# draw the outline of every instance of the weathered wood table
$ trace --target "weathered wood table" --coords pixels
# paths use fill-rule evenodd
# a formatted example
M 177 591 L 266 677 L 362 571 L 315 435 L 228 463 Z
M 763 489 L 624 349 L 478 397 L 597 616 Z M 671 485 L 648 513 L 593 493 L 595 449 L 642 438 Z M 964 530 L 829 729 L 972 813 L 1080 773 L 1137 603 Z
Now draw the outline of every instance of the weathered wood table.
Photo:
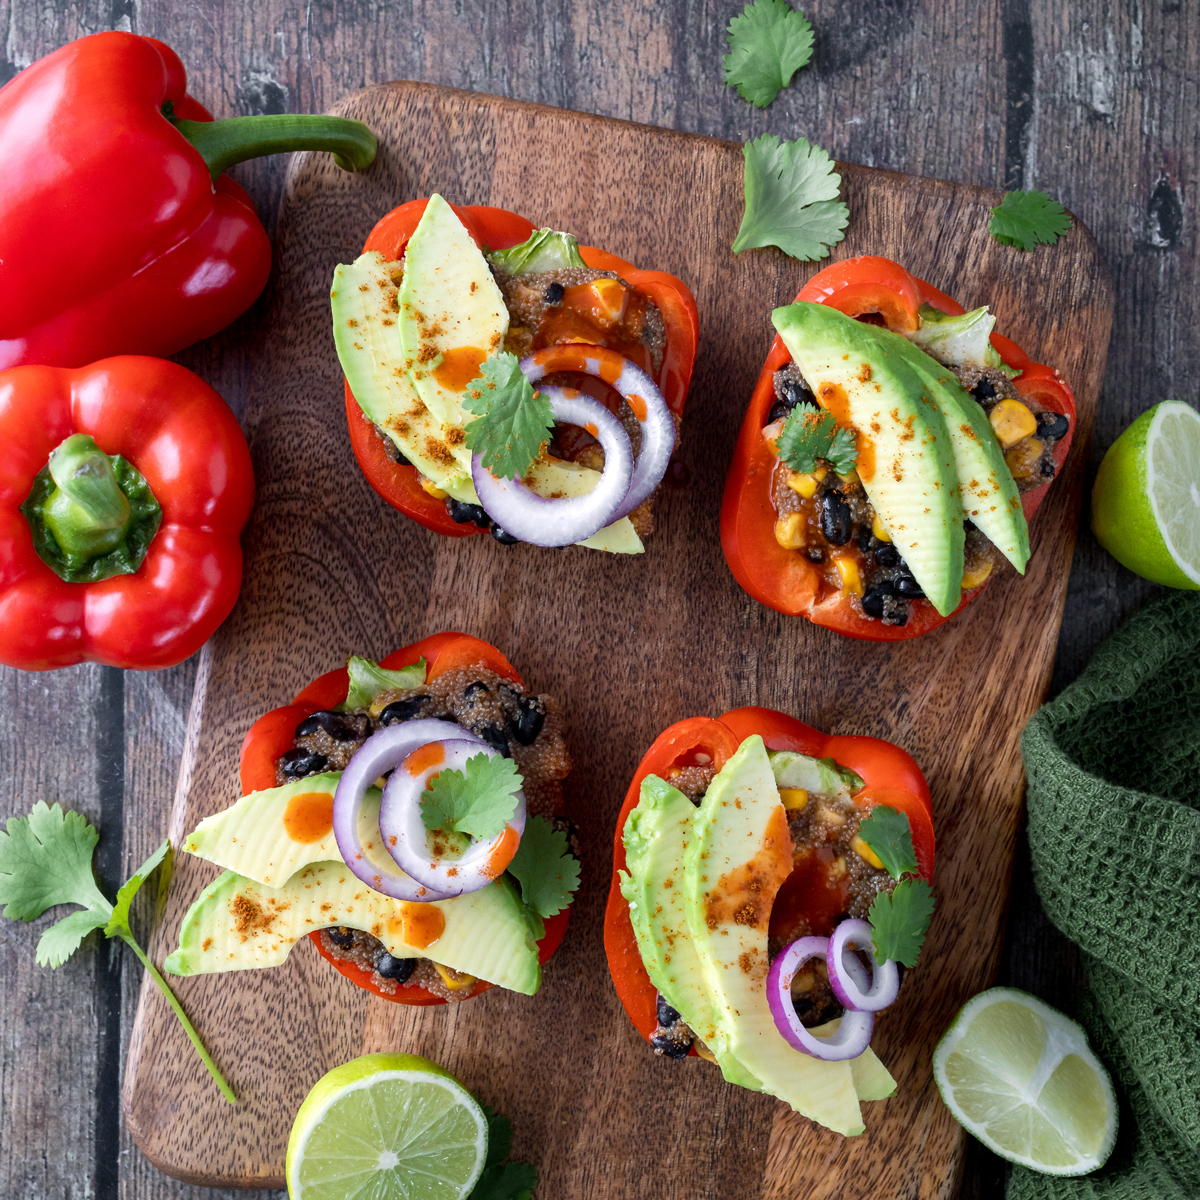
M 1186 207 L 1200 188 L 1200 8 L 1159 0 L 1127 7 L 1102 0 L 917 3 L 913 0 L 811 0 L 803 6 L 817 31 L 815 60 L 766 112 L 753 109 L 721 83 L 726 24 L 742 4 L 586 3 L 339 4 L 335 2 L 114 0 L 36 5 L 30 0 L 0 0 L 0 83 L 67 40 L 107 28 L 129 29 L 170 42 L 189 65 L 192 91 L 219 116 L 274 111 L 321 111 L 354 88 L 389 79 L 424 80 L 740 140 L 766 133 L 810 137 L 840 159 L 1000 188 L 1036 186 L 1061 200 L 1094 231 L 1116 280 L 1117 310 L 1090 470 L 1123 426 L 1152 403 L 1168 397 L 1197 402 L 1192 370 L 1200 365 L 1198 239 Z M 224 1195 L 176 1183 L 144 1162 L 122 1125 L 117 1096 L 141 970 L 132 956 L 91 939 L 75 959 L 54 973 L 34 965 L 34 950 L 43 922 L 0 926 L 0 1195 L 27 1200 L 81 1198 L 143 1200 Z M 136 674 L 91 665 L 39 676 L 0 669 L 0 817 L 27 812 L 36 799 L 58 800 L 83 811 L 100 826 L 99 874 L 109 894 L 164 835 L 195 674 L 194 660 L 166 673 Z M 1100 640 L 1156 590 L 1119 568 L 1083 530 L 1078 543 L 1053 686 L 1075 678 Z M 1070 947 L 1049 928 L 1033 894 L 1027 864 L 1018 859 L 1001 981 L 1028 988 L 1070 1012 L 1079 969 Z M 241 410 L 247 396 L 247 352 L 260 334 L 262 301 L 224 334 L 178 356 Z M 278 158 L 234 169 L 271 227 L 285 167 Z M 1005 1165 L 975 1146 L 960 1193 L 966 1198 L 1003 1195 Z

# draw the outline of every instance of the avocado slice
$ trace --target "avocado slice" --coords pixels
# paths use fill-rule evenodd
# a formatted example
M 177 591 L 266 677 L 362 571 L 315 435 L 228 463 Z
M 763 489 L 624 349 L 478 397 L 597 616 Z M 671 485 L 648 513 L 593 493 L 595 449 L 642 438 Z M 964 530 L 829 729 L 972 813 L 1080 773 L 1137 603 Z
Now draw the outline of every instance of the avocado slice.
M 714 999 L 717 1032 L 708 1044 L 720 1063 L 730 1057 L 761 1081 L 762 1090 L 787 1102 L 794 1110 L 844 1135 L 860 1134 L 864 1128 L 850 1063 L 823 1061 L 794 1050 L 780 1034 L 769 1009 L 765 985 L 769 966 L 767 944 L 769 914 L 779 887 L 792 869 L 792 842 L 763 739 L 756 735 L 746 739 L 713 781 L 693 818 L 693 836 L 685 851 L 685 905 L 689 926 Z
M 410 945 L 403 937 L 406 906 L 366 887 L 341 861 L 324 861 L 306 866 L 282 887 L 271 888 L 228 870 L 217 878 L 188 910 L 181 924 L 179 948 L 166 958 L 164 969 L 179 976 L 282 965 L 296 941 L 317 929 L 338 925 L 363 930 L 378 938 L 394 957 L 428 957 L 448 967 L 529 996 L 537 992 L 541 977 L 537 945 L 523 906 L 513 887 L 504 876 L 478 891 L 430 905 L 442 911 L 446 926 L 439 937 L 427 946 Z
M 1030 555 L 1028 528 L 1019 491 L 988 418 L 981 406 L 967 393 L 951 370 L 906 340 L 901 349 L 913 371 L 920 378 L 945 419 L 953 451 L 964 513 L 1023 575 Z
M 839 423 L 855 430 L 858 446 L 858 473 L 871 503 L 931 603 L 942 616 L 949 615 L 960 604 L 964 538 L 963 511 L 953 450 L 944 418 L 906 357 L 907 340 L 889 331 L 855 320 L 824 304 L 799 302 L 774 310 L 772 321 L 813 393 Z
M 768 751 L 768 756 L 776 783 L 779 788 L 795 788 L 804 790 L 813 796 L 832 799 L 842 796 L 847 797 L 864 786 L 863 780 L 852 771 L 837 765 L 831 758 L 819 759 L 792 751 Z
M 501 250 L 488 252 L 487 257 L 489 262 L 504 272 L 515 276 L 575 268 L 583 268 L 587 266 L 579 251 L 577 239 L 573 235 L 546 228 L 536 230 L 524 243 Z

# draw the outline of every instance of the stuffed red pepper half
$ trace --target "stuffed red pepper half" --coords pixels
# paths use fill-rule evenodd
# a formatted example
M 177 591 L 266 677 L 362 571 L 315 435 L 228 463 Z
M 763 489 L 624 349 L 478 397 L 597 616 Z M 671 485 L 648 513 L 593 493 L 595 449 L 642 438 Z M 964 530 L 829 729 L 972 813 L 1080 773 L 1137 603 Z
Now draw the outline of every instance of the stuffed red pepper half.
M 741 708 L 717 718 L 679 721 L 657 739 L 638 767 L 616 826 L 613 875 L 605 921 L 605 947 L 617 992 L 633 1024 L 659 1055 L 677 1059 L 697 1054 L 717 1063 L 726 1081 L 776 1095 L 802 1114 L 846 1136 L 863 1131 L 860 1101 L 893 1095 L 896 1084 L 869 1047 L 876 1017 L 896 999 L 904 967 L 914 966 L 933 910 L 934 838 L 929 790 L 912 757 L 890 743 L 871 737 L 827 736 L 786 715 L 764 708 Z
M 428 637 L 377 662 L 357 657 L 306 687 L 291 704 L 267 713 L 250 729 L 241 752 L 242 799 L 202 822 L 183 841 L 184 850 L 226 868 L 190 908 L 165 969 L 181 975 L 278 966 L 305 934 L 340 973 L 378 997 L 414 1006 L 466 1000 L 496 985 L 529 995 L 540 987 L 541 967 L 561 942 L 579 873 L 572 828 L 563 817 L 562 781 L 572 766 L 562 736 L 563 719 L 552 696 L 531 694 L 499 650 L 471 636 L 449 633 Z
M 650 506 L 674 451 L 697 345 L 699 319 L 689 288 L 672 275 L 643 269 L 502 209 L 451 205 L 436 195 L 393 209 L 373 230 L 359 259 L 336 270 L 331 293 L 335 340 L 346 379 L 345 400 L 353 449 L 370 483 L 389 504 L 438 533 L 459 537 L 488 531 L 502 545 L 522 541 L 544 546 L 579 544 L 616 553 L 640 553 L 653 525 Z
M 969 311 L 889 259 L 865 256 L 833 264 L 815 275 L 792 303 L 771 315 L 778 332 L 745 416 L 725 488 L 721 525 L 723 552 L 740 586 L 768 606 L 861 639 L 898 640 L 934 629 L 977 594 L 1006 559 L 1023 574 L 1029 555 L 1028 521 L 1067 455 L 1076 422 L 1073 395 L 1061 376 L 994 331 L 995 320 L 984 307 Z

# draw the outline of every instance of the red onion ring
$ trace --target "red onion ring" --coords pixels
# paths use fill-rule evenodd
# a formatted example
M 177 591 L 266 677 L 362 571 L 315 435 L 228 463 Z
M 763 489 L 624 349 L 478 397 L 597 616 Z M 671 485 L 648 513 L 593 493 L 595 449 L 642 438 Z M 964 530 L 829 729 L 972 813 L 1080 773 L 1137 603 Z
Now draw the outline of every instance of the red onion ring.
M 501 874 L 510 862 L 525 828 L 526 804 L 523 792 L 517 793 L 517 808 L 504 830 L 488 841 L 473 842 L 462 856 L 456 859 L 430 853 L 429 834 L 421 814 L 421 797 L 431 777 L 442 770 L 461 769 L 468 759 L 481 753 L 494 758 L 498 752 L 491 746 L 459 737 L 428 743 L 419 750 L 440 746 L 443 754 L 415 760 L 419 751 L 409 755 L 391 774 L 383 792 L 379 821 L 385 849 L 407 875 L 428 888 L 450 897 L 480 890 Z
M 827 969 L 832 990 L 844 1007 L 853 1011 L 878 1012 L 894 1002 L 898 994 L 900 979 L 896 962 L 890 959 L 878 964 L 873 943 L 872 928 L 866 920 L 847 920 L 841 922 L 829 939 Z M 849 948 L 851 944 L 869 960 L 871 972 L 869 987 L 863 965 Z
M 556 499 L 541 497 L 519 480 L 495 477 L 482 463 L 481 454 L 472 454 L 472 478 L 482 508 L 505 531 L 523 542 L 546 547 L 561 547 L 587 539 L 612 522 L 614 512 L 627 495 L 633 471 L 633 451 L 625 428 L 600 402 L 585 396 L 567 396 L 562 389 L 545 385 L 538 390 L 550 400 L 555 420 L 588 428 L 596 436 L 605 452 L 605 467 L 597 487 L 587 495 Z
M 544 348 L 522 360 L 520 368 L 530 382 L 535 383 L 549 373 L 572 370 L 599 378 L 617 391 L 629 405 L 639 423 L 642 438 L 628 492 L 610 518 L 610 523 L 626 516 L 651 496 L 665 474 L 676 443 L 676 427 L 674 419 L 660 391 L 649 375 L 616 351 L 599 347 L 568 343 Z
M 468 730 L 451 722 L 432 719 L 420 719 L 384 727 L 368 738 L 347 764 L 335 793 L 333 809 L 333 830 L 340 854 L 354 875 L 372 889 L 399 900 L 428 902 L 448 898 L 418 883 L 397 869 L 390 869 L 365 847 L 359 830 L 359 813 L 367 790 L 379 776 L 394 769 L 414 750 L 430 742 L 449 738 L 475 740 L 483 747 L 487 745 Z
M 776 957 L 769 970 L 766 988 L 768 1002 L 776 1027 L 787 1042 L 796 1049 L 825 1061 L 842 1061 L 856 1058 L 868 1048 L 875 1018 L 873 1013 L 849 1010 L 844 1013 L 837 1031 L 828 1038 L 815 1037 L 802 1023 L 795 1010 L 791 997 L 791 982 L 799 968 L 813 958 L 827 959 L 829 938 L 803 937 L 793 942 Z

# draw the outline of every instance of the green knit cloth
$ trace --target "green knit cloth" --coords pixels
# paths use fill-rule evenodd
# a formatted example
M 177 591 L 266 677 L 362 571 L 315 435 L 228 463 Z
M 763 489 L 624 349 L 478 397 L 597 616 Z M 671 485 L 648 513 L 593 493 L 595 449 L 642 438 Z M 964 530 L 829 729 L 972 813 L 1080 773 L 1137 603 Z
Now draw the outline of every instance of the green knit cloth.
M 1117 1149 L 1104 1167 L 1087 1177 L 1061 1179 L 1016 1168 L 1009 1193 L 1012 1200 L 1195 1200 L 1200 1196 L 1200 593 L 1179 591 L 1148 604 L 1102 645 L 1081 678 L 1033 716 L 1021 739 L 1028 784 L 1028 828 L 1037 891 L 1052 922 L 1083 949 L 1090 987 L 1080 999 L 1079 1016 L 1097 1053 L 1111 1070 L 1122 1103 Z

